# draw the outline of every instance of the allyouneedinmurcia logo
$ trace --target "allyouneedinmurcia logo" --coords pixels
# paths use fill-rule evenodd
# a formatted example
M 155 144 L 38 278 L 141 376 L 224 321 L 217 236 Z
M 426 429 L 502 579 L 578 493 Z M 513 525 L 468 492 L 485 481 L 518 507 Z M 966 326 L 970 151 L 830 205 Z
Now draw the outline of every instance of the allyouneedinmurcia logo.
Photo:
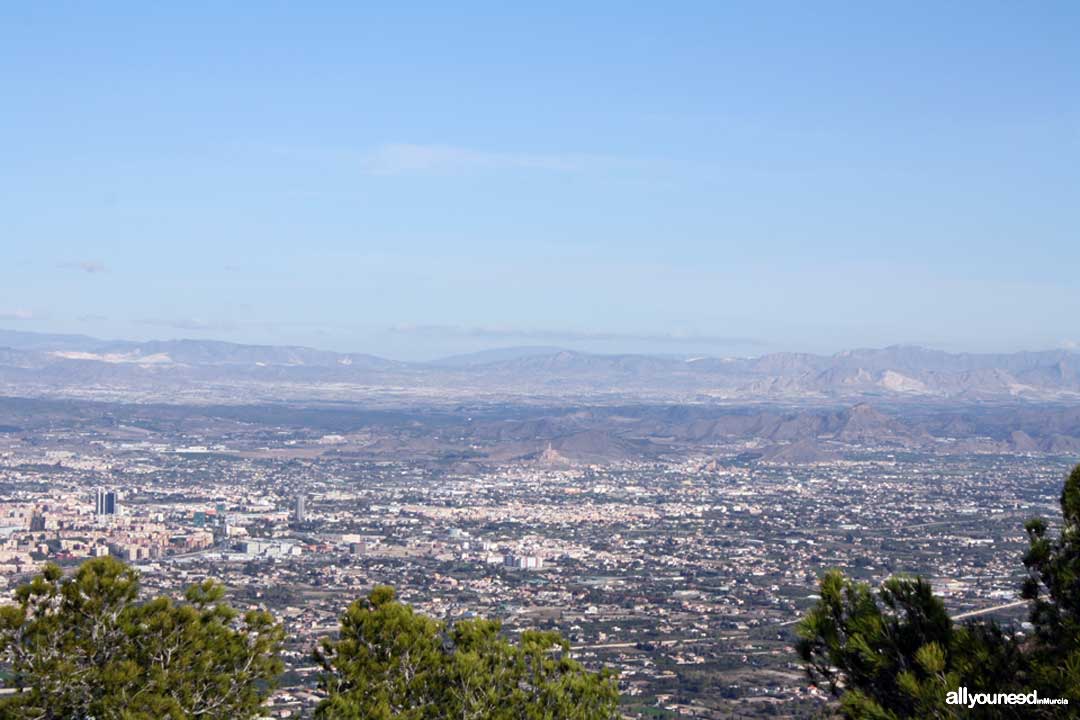
M 1037 691 L 1026 693 L 970 693 L 966 687 L 962 687 L 955 691 L 948 692 L 946 696 L 946 704 L 966 706 L 969 710 L 978 705 L 1068 705 L 1068 698 L 1039 698 Z

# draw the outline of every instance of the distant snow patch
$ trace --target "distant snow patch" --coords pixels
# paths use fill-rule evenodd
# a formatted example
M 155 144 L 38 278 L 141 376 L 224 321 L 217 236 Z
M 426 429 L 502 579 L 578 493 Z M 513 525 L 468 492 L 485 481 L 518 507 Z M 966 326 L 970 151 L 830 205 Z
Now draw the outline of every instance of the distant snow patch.
M 52 351 L 49 355 L 64 359 L 102 362 L 147 365 L 173 364 L 172 358 L 167 353 L 159 353 L 148 355 L 144 355 L 137 353 L 96 353 L 77 351 Z

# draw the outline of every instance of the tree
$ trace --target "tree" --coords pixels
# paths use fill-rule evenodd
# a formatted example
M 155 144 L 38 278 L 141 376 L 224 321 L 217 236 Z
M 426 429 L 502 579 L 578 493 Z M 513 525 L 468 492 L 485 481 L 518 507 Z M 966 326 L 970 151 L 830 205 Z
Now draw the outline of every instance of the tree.
M 316 716 L 327 718 L 362 718 L 374 720 L 420 720 L 436 700 L 435 685 L 436 667 L 441 661 L 441 625 L 432 619 L 416 613 L 408 606 L 394 601 L 393 588 L 381 586 L 375 588 L 367 599 L 352 603 L 342 617 L 340 635 L 338 641 L 324 640 L 318 656 L 326 672 L 320 681 L 320 687 L 330 695 L 319 707 Z
M 425 616 L 395 600 L 393 588 L 377 587 L 365 598 L 353 603 L 342 617 L 340 638 L 324 641 L 316 656 L 325 669 L 319 685 L 328 695 L 315 712 L 323 720 L 428 720 L 456 718 L 463 720 L 610 720 L 617 717 L 618 694 L 614 678 L 606 671 L 592 673 L 571 657 L 569 645 L 557 632 L 525 632 L 517 645 L 500 635 L 501 627 L 497 621 L 478 619 L 446 624 Z
M 1062 523 L 1056 539 L 1050 534 L 1048 523 L 1042 519 L 1031 520 L 1025 526 L 1029 539 L 1029 549 L 1024 559 L 1028 574 L 1023 587 L 1023 597 L 1032 601 L 1030 620 L 1035 630 L 1033 652 L 1035 684 L 1045 694 L 1068 698 L 1071 706 L 1080 703 L 1080 464 L 1068 476 L 1061 497 Z
M 72 577 L 65 578 L 60 568 L 50 563 L 34 580 L 16 590 L 17 604 L 0 607 L 0 655 L 11 670 L 15 693 L 0 701 L 0 718 L 49 720 L 94 718 L 98 720 L 229 720 L 255 717 L 281 671 L 280 650 L 284 632 L 268 612 L 250 611 L 242 616 L 222 601 L 224 588 L 210 580 L 189 589 L 182 604 L 162 596 L 139 604 L 137 571 L 112 558 L 97 558 L 84 563 Z
M 1080 703 L 1080 469 L 1078 465 L 1067 478 L 1061 498 L 1062 525 L 1055 538 L 1045 520 L 1036 518 L 1025 525 L 1030 545 L 1023 562 L 1028 572 L 1021 595 L 1031 601 L 1030 619 L 1035 631 L 1030 639 L 990 622 L 952 623 L 941 601 L 920 578 L 889 578 L 876 595 L 868 585 L 847 580 L 839 571 L 829 571 L 821 581 L 821 598 L 798 626 L 798 650 L 811 679 L 832 691 L 840 699 L 840 711 L 845 717 L 887 719 L 937 717 L 1056 717 L 1061 706 L 982 706 L 971 709 L 945 705 L 945 693 L 966 686 L 970 692 L 1008 693 L 1037 691 L 1041 697 L 1068 697 L 1071 706 Z
M 894 577 L 885 581 L 876 595 L 868 584 L 851 581 L 834 569 L 821 580 L 821 599 L 798 626 L 798 651 L 812 680 L 839 696 L 841 715 L 854 719 L 895 720 L 900 718 L 1011 717 L 1007 713 L 951 708 L 944 703 L 946 693 L 960 687 L 993 688 L 995 692 L 1014 692 L 1023 674 L 1023 663 L 1015 639 L 990 623 L 954 624 L 928 584 L 920 578 Z

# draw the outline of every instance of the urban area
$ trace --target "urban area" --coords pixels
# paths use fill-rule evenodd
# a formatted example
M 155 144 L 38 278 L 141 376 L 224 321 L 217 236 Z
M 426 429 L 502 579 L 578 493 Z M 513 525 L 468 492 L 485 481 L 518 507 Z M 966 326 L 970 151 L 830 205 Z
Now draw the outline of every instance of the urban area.
M 390 584 L 418 610 L 439 618 L 498 617 L 511 634 L 530 628 L 555 628 L 569 638 L 578 657 L 589 666 L 607 665 L 618 672 L 625 713 L 632 717 L 737 717 L 806 716 L 825 701 L 796 663 L 793 626 L 814 600 L 817 579 L 834 566 L 859 579 L 878 581 L 899 572 L 929 577 L 956 616 L 987 610 L 1016 620 L 1025 519 L 1053 515 L 1068 458 L 1045 453 L 912 451 L 890 442 L 851 444 L 841 456 L 800 461 L 763 458 L 742 443 L 644 458 L 575 463 L 550 446 L 526 460 L 484 463 L 391 448 L 369 420 L 329 432 L 305 413 L 282 422 L 239 422 L 198 430 L 195 421 L 155 416 L 153 408 L 77 421 L 52 405 L 32 429 L 11 427 L 0 435 L 0 580 L 7 594 L 49 560 L 71 567 L 85 558 L 110 554 L 136 565 L 148 591 L 175 594 L 208 576 L 223 581 L 236 605 L 270 608 L 288 628 L 287 674 L 268 711 L 277 718 L 307 717 L 318 700 L 313 650 L 318 640 L 335 632 L 342 609 L 376 584 Z

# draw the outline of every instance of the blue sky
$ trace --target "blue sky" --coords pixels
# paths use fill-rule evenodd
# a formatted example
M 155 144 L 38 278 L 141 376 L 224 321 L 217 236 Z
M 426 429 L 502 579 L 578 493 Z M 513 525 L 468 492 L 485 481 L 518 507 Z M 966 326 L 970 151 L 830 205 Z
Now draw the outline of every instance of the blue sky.
M 0 23 L 0 214 L 0 327 L 128 338 L 209 337 L 245 342 L 293 343 L 413 359 L 498 346 L 544 344 L 604 352 L 751 354 L 783 349 L 828 352 L 859 346 L 916 343 L 954 350 L 1040 349 L 1080 342 L 1080 5 L 1073 3 L 590 3 L 547 3 L 540 7 L 452 3 L 376 8 L 363 3 L 101 3 L 8 3 Z

